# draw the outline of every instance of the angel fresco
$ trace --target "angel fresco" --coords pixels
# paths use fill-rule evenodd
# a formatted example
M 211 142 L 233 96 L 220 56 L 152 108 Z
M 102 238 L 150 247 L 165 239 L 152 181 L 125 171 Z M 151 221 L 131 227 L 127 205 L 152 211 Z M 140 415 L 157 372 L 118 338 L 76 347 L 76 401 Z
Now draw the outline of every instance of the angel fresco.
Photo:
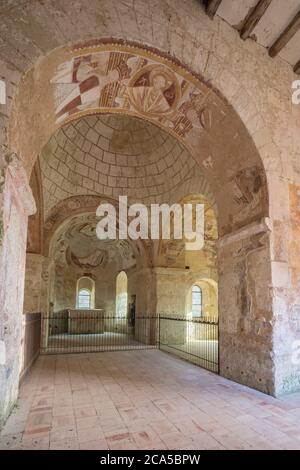
M 108 111 L 127 112 L 142 116 L 160 122 L 180 137 L 184 138 L 195 129 L 202 131 L 211 129 L 212 113 L 205 96 L 198 91 L 181 76 L 173 71 L 168 65 L 155 62 L 148 58 L 128 52 L 114 51 L 97 51 L 75 57 L 57 67 L 56 73 L 50 83 L 54 84 L 56 123 L 60 124 L 74 115 L 90 109 Z
M 50 82 L 57 85 L 56 94 L 56 122 L 60 123 L 73 114 L 82 111 L 87 108 L 100 107 L 109 107 L 115 105 L 114 101 L 123 80 L 129 79 L 130 73 L 130 68 L 127 64 L 128 59 L 132 57 L 128 54 L 115 52 L 105 53 L 97 53 L 76 57 L 70 61 L 64 63 L 59 66 L 56 74 Z

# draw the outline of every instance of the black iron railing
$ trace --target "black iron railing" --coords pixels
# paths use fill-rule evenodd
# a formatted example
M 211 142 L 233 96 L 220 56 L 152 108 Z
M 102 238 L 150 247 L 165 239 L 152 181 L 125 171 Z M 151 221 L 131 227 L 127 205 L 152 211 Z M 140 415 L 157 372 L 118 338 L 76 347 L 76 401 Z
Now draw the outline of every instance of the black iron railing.
M 135 318 L 135 321 L 130 320 L 126 317 L 114 316 L 91 315 L 87 312 L 86 314 L 77 315 L 74 317 L 66 315 L 42 317 L 42 329 L 41 352 L 49 354 L 85 352 L 112 351 L 116 350 L 157 348 L 157 328 L 158 318 L 148 316 Z
M 169 352 L 204 368 L 217 373 L 219 372 L 219 327 L 217 318 L 206 317 L 192 318 L 168 316 L 161 315 L 159 318 L 159 349 Z
M 219 372 L 219 327 L 217 318 L 206 317 L 192 318 L 161 315 L 157 316 L 137 316 L 134 321 L 125 317 L 86 313 L 78 312 L 74 317 L 66 311 L 54 316 L 43 316 L 42 323 L 41 353 L 48 354 L 92 352 L 140 349 L 149 349 L 158 348 L 214 372 Z

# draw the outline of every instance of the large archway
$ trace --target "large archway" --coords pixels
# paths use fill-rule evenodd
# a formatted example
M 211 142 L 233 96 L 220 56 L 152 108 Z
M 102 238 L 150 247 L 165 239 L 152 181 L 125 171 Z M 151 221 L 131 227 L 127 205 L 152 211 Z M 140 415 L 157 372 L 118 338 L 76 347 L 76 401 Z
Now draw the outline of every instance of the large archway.
M 221 236 L 269 214 L 265 172 L 257 149 L 245 126 L 232 106 L 198 76 L 190 72 L 179 63 L 165 54 L 130 43 L 125 45 L 120 40 L 98 40 L 55 50 L 35 67 L 35 74 L 28 73 L 21 85 L 13 109 L 9 134 L 11 150 L 19 154 L 29 175 L 37 156 L 55 131 L 64 124 L 84 116 L 102 113 L 125 114 L 149 121 L 177 138 L 200 166 L 216 199 L 219 215 L 219 231 Z M 29 105 L 26 89 L 35 89 Z M 43 111 L 47 102 L 48 112 Z M 22 119 L 24 111 L 28 119 Z M 30 124 L 36 120 L 35 128 Z
M 270 324 L 272 311 L 268 287 L 271 281 L 268 216 L 269 212 L 267 183 L 264 168 L 255 144 L 237 113 L 214 89 L 169 56 L 133 43 L 126 44 L 116 40 L 102 40 L 57 49 L 37 64 L 25 77 L 19 88 L 10 121 L 9 142 L 10 151 L 17 153 L 29 176 L 36 159 L 49 144 L 51 150 L 51 140 L 61 132 L 72 132 L 79 122 L 86 127 L 86 138 L 92 146 L 96 144 L 98 115 L 106 114 L 124 116 L 148 122 L 179 143 L 180 147 L 187 152 L 187 162 L 194 162 L 190 167 L 199 168 L 216 209 L 220 239 L 219 244 L 219 293 L 221 368 L 222 375 L 270 393 L 274 392 L 271 351 L 272 343 Z M 103 163 L 111 168 L 118 165 L 110 160 L 112 153 L 117 154 L 119 142 L 116 138 L 114 153 L 103 136 Z M 61 198 L 49 199 L 48 212 L 65 197 L 65 193 Z M 110 129 L 104 125 L 101 129 L 108 132 L 106 140 L 111 138 Z M 107 179 L 113 174 L 106 174 L 103 165 L 100 171 Z M 29 98 L 27 92 L 28 88 L 36 91 Z M 254 279 L 260 279 L 259 288 L 254 285 Z M 117 184 L 112 184 L 110 198 Z M 264 265 L 258 263 L 258 259 L 264 259 Z

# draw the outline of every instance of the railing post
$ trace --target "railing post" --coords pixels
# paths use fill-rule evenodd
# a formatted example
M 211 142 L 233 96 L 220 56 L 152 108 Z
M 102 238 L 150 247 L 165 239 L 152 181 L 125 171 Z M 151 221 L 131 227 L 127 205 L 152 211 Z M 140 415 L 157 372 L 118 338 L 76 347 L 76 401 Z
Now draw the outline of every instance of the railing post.
M 158 349 L 160 349 L 160 314 L 158 314 Z
M 218 334 L 217 332 L 218 342 L 218 373 L 220 376 L 220 335 L 219 320 L 219 316 L 217 319 L 217 328 Z

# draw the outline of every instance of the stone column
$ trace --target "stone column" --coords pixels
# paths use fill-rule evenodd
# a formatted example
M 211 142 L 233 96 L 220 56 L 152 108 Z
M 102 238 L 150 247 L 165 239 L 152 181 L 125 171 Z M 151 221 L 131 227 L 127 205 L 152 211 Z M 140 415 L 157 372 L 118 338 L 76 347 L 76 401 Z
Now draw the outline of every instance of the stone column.
M 142 268 L 128 273 L 128 298 L 130 299 L 132 294 L 136 294 L 136 314 L 135 333 L 135 337 L 137 340 L 147 344 L 154 344 L 155 340 L 155 321 L 150 319 L 156 316 L 156 295 L 153 268 Z
M 1 239 L 0 244 L 0 424 L 4 422 L 17 399 L 18 394 L 22 333 L 22 318 L 24 295 L 24 284 L 26 249 L 28 216 L 33 214 L 36 209 L 35 204 L 25 171 L 16 156 L 12 156 L 4 174 L 4 183 L 2 187 L 3 204 L 0 210 Z
M 157 298 L 156 311 L 158 315 L 177 318 L 185 318 L 186 314 L 186 283 L 188 271 L 181 268 L 158 267 L 154 268 L 156 288 Z M 180 345 L 185 344 L 187 331 L 187 322 L 183 321 L 162 320 L 160 322 L 160 339 L 165 344 Z
M 43 281 L 42 276 L 44 256 L 40 254 L 32 253 L 27 253 L 26 256 L 25 284 L 24 295 L 24 306 L 23 313 L 37 313 L 42 312 L 42 285 Z
M 275 394 L 280 395 L 300 390 L 300 184 L 274 177 L 270 178 L 270 198 L 272 202 L 271 206 L 273 221 L 273 227 L 271 251 L 272 269 L 272 292 L 274 316 L 273 347 L 275 370 Z
M 270 242 L 271 228 L 270 219 L 266 218 L 249 225 L 234 233 L 224 236 L 219 242 L 218 262 L 219 266 L 219 286 L 220 358 L 220 372 L 222 376 L 270 394 L 274 394 L 274 369 L 272 336 L 273 332 L 273 315 L 272 294 L 271 290 L 272 280 L 270 250 Z

